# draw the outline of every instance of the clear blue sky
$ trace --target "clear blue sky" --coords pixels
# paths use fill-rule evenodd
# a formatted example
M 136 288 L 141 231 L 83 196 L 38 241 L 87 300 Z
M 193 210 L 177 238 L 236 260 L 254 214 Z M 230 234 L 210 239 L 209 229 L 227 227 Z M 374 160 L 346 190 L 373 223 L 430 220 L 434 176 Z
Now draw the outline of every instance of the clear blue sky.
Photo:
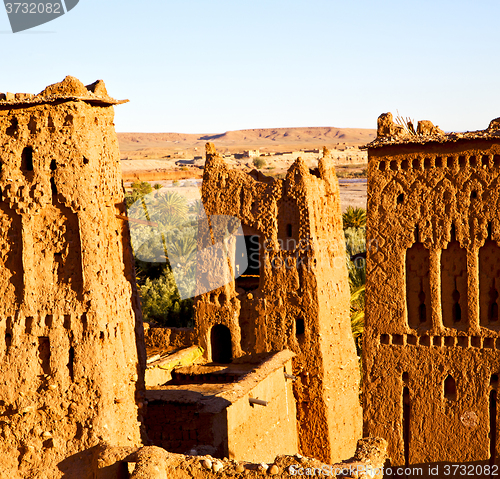
M 6 12 L 0 4 L 0 91 L 36 92 L 70 74 L 87 83 L 103 78 L 112 97 L 130 99 L 130 103 L 116 107 L 116 128 L 121 131 L 208 133 L 247 128 L 318 126 L 374 128 L 379 114 L 387 110 L 417 119 L 429 119 L 446 131 L 484 129 L 490 120 L 500 115 L 500 38 L 499 34 L 500 4 L 499 0 L 421 0 L 412 2 L 385 0 L 178 0 L 122 1 L 81 0 L 73 10 L 56 20 L 24 33 L 11 34 Z

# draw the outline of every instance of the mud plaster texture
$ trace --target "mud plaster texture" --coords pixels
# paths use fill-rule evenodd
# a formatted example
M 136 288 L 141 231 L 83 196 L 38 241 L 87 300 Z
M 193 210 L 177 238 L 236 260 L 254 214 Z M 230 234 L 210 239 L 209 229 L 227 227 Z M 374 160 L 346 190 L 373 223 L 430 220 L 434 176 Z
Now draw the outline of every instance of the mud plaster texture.
M 93 478 L 93 452 L 100 442 L 122 446 L 141 445 L 140 425 L 145 355 L 141 313 L 136 289 L 128 227 L 117 215 L 125 214 L 117 141 L 113 122 L 115 101 L 108 97 L 102 81 L 86 87 L 74 78 L 68 77 L 62 82 L 51 86 L 38 95 L 0 95 L 0 230 L 0 370 L 0 478 Z
M 249 355 L 288 349 L 294 352 L 293 374 L 299 378 L 294 383 L 300 448 L 303 454 L 328 462 L 340 460 L 352 456 L 361 433 L 361 410 L 358 396 L 359 376 L 358 362 L 350 327 L 348 286 L 338 184 L 331 158 L 327 149 L 317 169 L 311 171 L 299 157 L 289 169 L 285 179 L 272 179 L 256 171 L 249 173 L 229 169 L 212 144 L 208 143 L 201 198 L 207 215 L 228 215 L 240 218 L 245 236 L 252 236 L 257 249 L 251 253 L 258 256 L 259 270 L 251 277 L 244 277 L 197 298 L 195 305 L 195 321 L 198 340 L 209 361 L 220 353 L 214 350 L 214 326 L 224 326 L 230 333 L 229 343 L 225 345 L 234 360 Z M 221 241 L 217 231 L 213 231 L 213 241 Z M 202 258 L 206 263 L 212 259 Z
M 363 349 L 363 401 L 365 434 L 385 437 L 389 444 L 388 453 L 394 465 L 454 463 L 487 464 L 499 455 L 497 391 L 500 368 L 500 322 L 498 314 L 498 291 L 500 287 L 500 141 L 499 120 L 494 120 L 486 130 L 461 134 L 442 134 L 429 122 L 422 122 L 416 135 L 406 135 L 391 125 L 392 119 L 385 114 L 379 120 L 379 138 L 369 145 L 368 192 L 366 318 Z

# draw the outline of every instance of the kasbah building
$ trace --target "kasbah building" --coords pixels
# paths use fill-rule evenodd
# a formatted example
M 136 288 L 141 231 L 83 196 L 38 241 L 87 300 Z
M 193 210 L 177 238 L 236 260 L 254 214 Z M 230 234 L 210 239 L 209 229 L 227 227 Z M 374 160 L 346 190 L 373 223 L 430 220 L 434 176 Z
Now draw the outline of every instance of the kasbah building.
M 248 246 L 257 245 L 258 262 L 250 273 L 195 298 L 195 328 L 144 328 L 137 289 L 113 118 L 116 101 L 108 95 L 102 80 L 86 86 L 71 76 L 37 94 L 0 94 L 0 279 L 2 299 L 0 321 L 0 478 L 133 478 L 286 477 L 297 474 L 337 477 L 382 477 L 381 466 L 393 466 L 386 474 L 411 477 L 412 467 L 422 467 L 421 477 L 446 477 L 446 463 L 474 465 L 475 476 L 491 477 L 498 453 L 497 402 L 499 332 L 498 302 L 500 224 L 497 216 L 500 121 L 492 121 L 487 130 L 462 134 L 445 134 L 429 122 L 420 122 L 416 131 L 396 125 L 388 113 L 379 118 L 377 139 L 369 145 L 366 321 L 363 347 L 361 400 L 359 363 L 350 329 L 348 285 L 338 183 L 328 150 L 313 171 L 299 158 L 283 179 L 270 178 L 256 171 L 248 174 L 228 168 L 214 146 L 208 143 L 202 197 L 206 214 L 238 217 Z M 213 229 L 212 241 L 222 233 Z

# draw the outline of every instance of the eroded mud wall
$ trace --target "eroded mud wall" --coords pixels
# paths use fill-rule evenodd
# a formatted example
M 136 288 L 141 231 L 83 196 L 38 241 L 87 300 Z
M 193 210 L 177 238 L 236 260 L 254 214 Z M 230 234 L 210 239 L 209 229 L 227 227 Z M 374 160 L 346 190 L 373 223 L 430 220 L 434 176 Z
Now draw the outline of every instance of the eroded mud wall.
M 68 77 L 64 82 L 50 87 L 31 102 L 0 102 L 0 228 L 0 332 L 0 468 L 7 477 L 61 477 L 86 477 L 92 467 L 91 448 L 101 442 L 125 445 L 141 444 L 139 403 L 143 389 L 142 365 L 145 361 L 142 341 L 142 321 L 136 289 L 127 225 L 115 215 L 125 213 L 120 173 L 118 148 L 113 121 L 113 107 L 104 101 L 91 103 L 75 99 L 81 96 L 95 96 L 77 80 Z
M 337 180 L 328 154 L 320 161 L 319 168 L 312 173 L 300 158 L 294 163 L 283 180 L 269 178 L 257 172 L 249 174 L 229 169 L 212 145 L 208 143 L 202 195 L 207 215 L 230 215 L 240 219 L 250 247 L 249 254 L 255 256 L 258 265 L 247 278 L 241 278 L 200 297 L 196 304 L 196 326 L 199 340 L 210 360 L 213 356 L 211 337 L 214 325 L 223 324 L 231 333 L 231 345 L 233 359 L 249 354 L 289 349 L 297 353 L 294 363 L 294 373 L 299 379 L 293 384 L 296 399 L 300 446 L 304 454 L 326 461 L 344 459 L 353 454 L 357 440 L 361 435 L 361 411 L 358 397 L 359 369 L 349 319 L 349 291 Z M 212 241 L 219 241 L 215 231 Z

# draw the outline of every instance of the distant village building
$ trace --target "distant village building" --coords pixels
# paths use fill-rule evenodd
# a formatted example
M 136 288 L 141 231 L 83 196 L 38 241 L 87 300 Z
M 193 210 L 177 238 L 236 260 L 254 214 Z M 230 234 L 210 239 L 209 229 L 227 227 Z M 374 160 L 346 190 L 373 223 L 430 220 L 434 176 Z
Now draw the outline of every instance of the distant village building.
M 500 371 L 500 321 L 498 310 L 500 283 L 500 120 L 493 120 L 485 131 L 445 134 L 430 122 L 419 122 L 416 133 L 411 133 L 393 122 L 390 113 L 379 118 L 377 139 L 369 145 L 367 242 L 368 246 L 366 313 L 363 350 L 363 401 L 365 434 L 385 437 L 389 443 L 389 455 L 393 465 L 425 465 L 426 477 L 429 465 L 466 463 L 487 465 L 498 464 L 499 447 L 498 382 Z
M 250 158 L 260 156 L 260 150 L 256 149 L 257 150 L 245 150 L 243 156 L 243 157 Z

